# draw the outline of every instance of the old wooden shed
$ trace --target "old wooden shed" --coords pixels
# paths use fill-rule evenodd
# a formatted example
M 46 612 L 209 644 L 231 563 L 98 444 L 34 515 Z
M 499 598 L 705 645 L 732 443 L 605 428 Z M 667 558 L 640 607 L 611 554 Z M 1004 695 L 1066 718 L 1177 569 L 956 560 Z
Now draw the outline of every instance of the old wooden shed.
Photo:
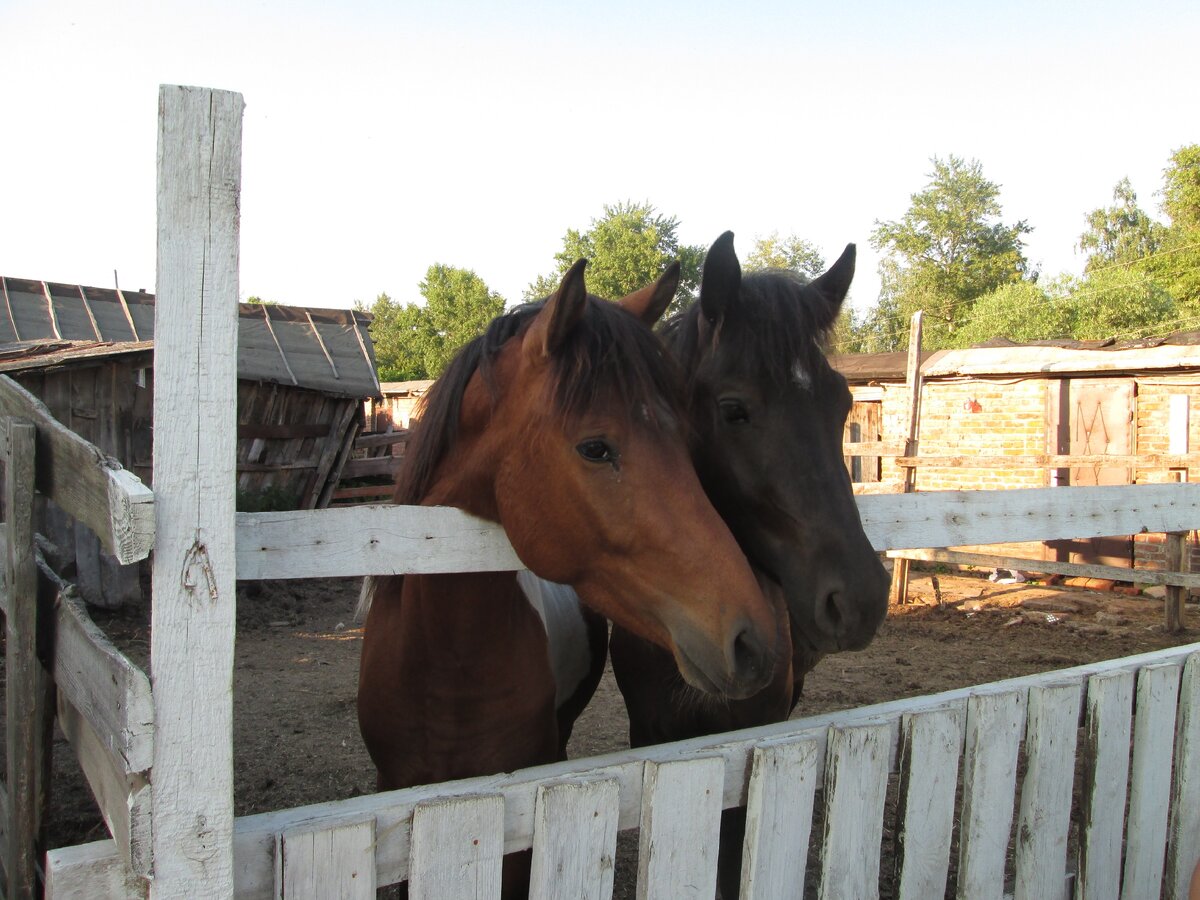
M 237 484 L 239 509 L 313 509 L 327 505 L 363 420 L 363 402 L 380 394 L 368 326 L 371 317 L 358 311 L 303 308 L 270 304 L 242 304 L 239 311 Z M 154 295 L 0 276 L 0 372 L 11 376 L 43 401 L 55 417 L 151 485 Z M 50 544 L 46 549 L 63 572 L 72 570 L 89 602 L 113 606 L 138 593 L 137 576 L 100 557 L 94 537 L 63 522 L 55 510 L 47 510 L 44 527 Z

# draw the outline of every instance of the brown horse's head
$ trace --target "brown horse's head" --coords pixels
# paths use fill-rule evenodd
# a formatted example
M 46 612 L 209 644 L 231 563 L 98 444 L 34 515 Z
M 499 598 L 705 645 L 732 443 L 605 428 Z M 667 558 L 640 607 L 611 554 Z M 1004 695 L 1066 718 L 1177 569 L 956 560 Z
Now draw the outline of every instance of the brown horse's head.
M 761 688 L 772 671 L 776 626 L 743 553 L 702 490 L 689 455 L 677 370 L 647 326 L 659 317 L 675 292 L 679 269 L 674 265 L 658 282 L 613 304 L 586 294 L 582 260 L 567 273 L 551 298 L 495 320 L 484 336 L 464 349 L 429 393 L 420 428 L 439 437 L 415 443 L 397 494 L 398 502 L 456 506 L 502 524 L 518 556 L 537 576 L 574 587 L 584 602 L 622 626 L 672 651 L 686 680 L 700 689 L 740 698 Z
M 705 260 L 700 301 L 667 325 L 666 338 L 690 377 L 691 418 L 699 437 L 698 469 L 707 492 L 754 564 L 780 583 L 785 593 L 796 647 L 822 653 L 861 648 L 871 641 L 886 614 L 888 578 L 863 530 L 842 454 L 842 436 L 852 399 L 844 378 L 830 367 L 822 347 L 836 320 L 854 273 L 855 248 L 851 244 L 828 271 L 810 283 L 793 273 L 779 270 L 743 275 L 728 231 L 714 243 Z

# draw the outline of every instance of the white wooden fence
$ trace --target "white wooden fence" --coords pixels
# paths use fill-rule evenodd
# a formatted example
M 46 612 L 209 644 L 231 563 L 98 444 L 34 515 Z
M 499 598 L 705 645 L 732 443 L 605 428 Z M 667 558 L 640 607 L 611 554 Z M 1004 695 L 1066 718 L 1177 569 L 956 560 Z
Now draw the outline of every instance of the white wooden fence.
M 900 897 L 940 896 L 951 871 L 960 897 L 1066 897 L 1069 871 L 1089 897 L 1181 897 L 1200 848 L 1200 645 L 645 750 L 237 819 L 232 818 L 231 709 L 234 580 L 517 568 L 519 564 L 498 529 L 453 510 L 388 508 L 234 515 L 229 391 L 234 381 L 241 97 L 202 89 L 163 87 L 160 98 L 160 249 L 157 317 L 156 367 L 172 385 L 156 408 L 155 553 L 152 686 L 66 603 L 59 607 L 55 667 L 63 726 L 72 737 L 113 836 L 109 841 L 53 851 L 45 858 L 48 897 L 373 897 L 376 886 L 408 879 L 413 898 L 496 897 L 501 853 L 533 847 L 534 897 L 609 896 L 617 830 L 640 827 L 639 897 L 712 896 L 719 809 L 744 804 L 749 809 L 742 884 L 747 897 L 795 897 L 808 876 L 822 898 L 876 896 L 881 875 Z M 1200 526 L 1200 484 L 862 497 L 859 505 L 868 534 L 880 550 L 1184 530 Z M 107 497 L 107 513 L 86 520 L 108 535 L 146 532 L 148 492 L 123 475 L 97 479 L 81 508 Z M 1078 769 L 1084 789 L 1077 853 L 1071 849 L 1071 784 Z M 884 830 L 896 836 L 895 871 L 880 872 Z M 11 625 L 25 589 L 10 579 L 5 592 Z M 817 826 L 818 869 L 807 873 L 810 834 Z M 899 778 L 898 803 L 884 803 L 892 776 Z M 37 420 L 38 441 L 55 427 Z M 79 458 L 81 471 L 108 467 Z

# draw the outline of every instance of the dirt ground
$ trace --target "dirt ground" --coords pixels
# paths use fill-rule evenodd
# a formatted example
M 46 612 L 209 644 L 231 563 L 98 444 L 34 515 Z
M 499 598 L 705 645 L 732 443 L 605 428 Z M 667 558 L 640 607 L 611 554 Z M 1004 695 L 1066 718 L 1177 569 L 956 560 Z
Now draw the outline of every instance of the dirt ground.
M 1200 641 L 1200 606 L 1188 603 L 1183 634 L 1164 634 L 1161 600 L 1044 584 L 993 584 L 981 576 L 914 571 L 911 583 L 912 604 L 892 609 L 879 636 L 867 650 L 827 658 L 809 675 L 798 716 L 917 695 Z M 359 586 L 358 579 L 256 583 L 239 585 L 235 689 L 235 799 L 238 816 L 352 796 L 374 790 L 374 772 L 357 733 L 354 704 L 361 633 L 351 620 Z M 50 846 L 72 845 L 108 836 L 68 748 L 60 738 L 56 743 Z M 619 694 L 610 675 L 573 733 L 571 756 L 582 757 L 627 747 L 627 722 Z M 94 612 L 98 623 L 142 666 L 149 652 L 148 614 L 142 608 L 114 613 Z M 627 860 L 618 864 L 618 897 L 632 896 Z M 623 835 L 624 858 L 632 839 Z

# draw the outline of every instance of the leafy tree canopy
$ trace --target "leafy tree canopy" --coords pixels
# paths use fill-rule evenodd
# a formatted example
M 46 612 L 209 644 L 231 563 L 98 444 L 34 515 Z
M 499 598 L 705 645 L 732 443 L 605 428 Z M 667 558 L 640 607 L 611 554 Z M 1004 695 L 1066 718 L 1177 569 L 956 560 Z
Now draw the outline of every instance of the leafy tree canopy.
M 900 221 L 877 222 L 871 240 L 873 247 L 888 254 L 880 273 L 890 315 L 906 322 L 913 311 L 924 309 L 926 342 L 929 347 L 947 346 L 955 329 L 965 320 L 974 301 L 1004 284 L 1020 281 L 1029 274 L 1021 237 L 1033 229 L 1023 220 L 1009 226 L 1000 220 L 999 186 L 984 177 L 980 163 L 951 156 L 944 160 L 934 156 L 930 183 L 921 191 L 912 195 L 909 209 Z M 902 346 L 907 339 L 906 330 L 895 337 L 895 347 Z
M 618 299 L 658 278 L 669 264 L 678 258 L 681 264 L 680 286 L 671 310 L 677 309 L 694 299 L 699 283 L 704 247 L 681 245 L 678 236 L 678 219 L 659 214 L 649 202 L 635 203 L 626 202 L 605 206 L 601 216 L 585 231 L 569 229 L 563 239 L 563 249 L 555 254 L 555 270 L 539 278 L 525 290 L 524 299 L 533 300 L 547 296 L 557 288 L 563 274 L 580 258 L 587 258 L 586 282 L 589 292 L 610 299 Z
M 793 234 L 782 238 L 778 232 L 772 232 L 769 236 L 757 238 L 752 248 L 742 263 L 743 270 L 748 272 L 769 269 L 788 269 L 801 274 L 810 279 L 816 278 L 825 270 L 826 264 L 823 256 L 814 244 Z
M 369 307 L 355 305 L 375 316 L 370 327 L 380 379 L 384 381 L 418 380 L 438 377 L 460 347 L 483 332 L 490 321 L 505 310 L 503 297 L 491 290 L 473 271 L 440 264 L 431 265 L 419 287 L 425 305 L 396 303 L 385 292 Z
M 1113 206 L 1093 210 L 1087 216 L 1088 229 L 1079 237 L 1079 248 L 1089 255 L 1084 270 L 1088 272 L 1116 264 L 1135 264 L 1156 252 L 1163 238 L 1163 227 L 1151 219 L 1137 204 L 1137 197 L 1126 177 L 1113 188 Z
M 1171 219 L 1150 268 L 1156 279 L 1167 288 L 1189 317 L 1186 327 L 1200 327 L 1200 143 L 1182 147 L 1173 153 L 1164 174 L 1162 211 Z

